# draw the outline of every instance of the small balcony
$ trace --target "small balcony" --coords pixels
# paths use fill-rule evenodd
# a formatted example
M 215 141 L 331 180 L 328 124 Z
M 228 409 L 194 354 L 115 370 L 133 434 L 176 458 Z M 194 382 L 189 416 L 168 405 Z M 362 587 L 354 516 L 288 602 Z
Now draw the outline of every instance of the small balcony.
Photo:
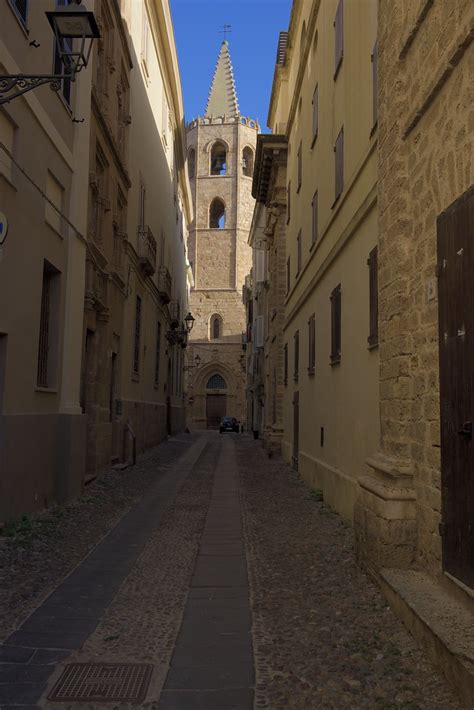
M 151 275 L 155 273 L 156 269 L 157 247 L 156 241 L 149 227 L 147 226 L 139 226 L 137 231 L 138 237 L 138 254 L 140 267 L 141 267 L 146 275 Z
M 158 270 L 158 281 L 157 285 L 159 294 L 162 300 L 165 304 L 169 303 L 171 299 L 172 281 L 171 276 L 166 266 L 160 266 Z

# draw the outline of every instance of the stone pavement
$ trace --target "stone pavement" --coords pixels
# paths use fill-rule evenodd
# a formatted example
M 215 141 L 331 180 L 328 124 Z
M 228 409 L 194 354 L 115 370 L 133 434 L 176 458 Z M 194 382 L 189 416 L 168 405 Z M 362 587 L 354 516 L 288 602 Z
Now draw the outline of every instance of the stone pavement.
M 280 461 L 267 459 L 258 443 L 248 437 L 204 432 L 191 440 L 183 436 L 182 455 L 153 481 L 145 494 L 29 618 L 0 647 L 0 709 L 23 708 L 29 710 L 95 710 L 139 708 L 158 710 L 249 710 L 256 708 L 309 710 L 374 708 L 378 710 L 456 710 L 462 707 L 439 673 L 432 668 L 385 603 L 379 591 L 355 564 L 351 528 L 316 499 L 294 471 Z M 145 700 L 137 704 L 126 702 L 53 702 L 46 699 L 66 665 L 72 663 L 149 663 L 154 669 Z

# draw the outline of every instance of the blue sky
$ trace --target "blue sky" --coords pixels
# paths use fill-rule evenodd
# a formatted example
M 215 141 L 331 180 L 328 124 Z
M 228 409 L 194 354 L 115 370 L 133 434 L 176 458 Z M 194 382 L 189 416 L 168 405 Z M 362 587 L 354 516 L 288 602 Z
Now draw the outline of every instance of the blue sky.
M 288 29 L 291 6 L 291 0 L 170 0 L 182 79 L 186 118 L 187 121 L 204 113 L 209 89 L 223 36 L 219 32 L 225 24 L 230 24 L 232 30 L 228 37 L 240 109 L 241 114 L 259 120 L 262 131 L 267 131 L 266 123 L 279 31 Z

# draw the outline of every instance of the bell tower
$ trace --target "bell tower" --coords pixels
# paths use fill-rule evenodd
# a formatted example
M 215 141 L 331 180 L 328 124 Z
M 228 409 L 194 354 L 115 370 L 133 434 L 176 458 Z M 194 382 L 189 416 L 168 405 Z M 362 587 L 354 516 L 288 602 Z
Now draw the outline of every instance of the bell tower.
M 242 290 L 244 280 L 252 266 L 252 252 L 247 243 L 253 212 L 254 202 L 251 193 L 256 142 L 259 129 L 257 122 L 240 114 L 228 42 L 224 40 L 221 45 L 204 115 L 195 119 L 187 126 L 188 168 L 194 204 L 195 220 L 190 229 L 188 249 L 195 284 L 190 294 L 190 308 L 196 320 L 187 351 L 188 379 L 188 428 L 217 428 L 221 417 L 226 415 L 235 417 L 245 424 L 246 411 L 245 396 L 245 369 L 242 346 L 242 334 L 246 329 Z

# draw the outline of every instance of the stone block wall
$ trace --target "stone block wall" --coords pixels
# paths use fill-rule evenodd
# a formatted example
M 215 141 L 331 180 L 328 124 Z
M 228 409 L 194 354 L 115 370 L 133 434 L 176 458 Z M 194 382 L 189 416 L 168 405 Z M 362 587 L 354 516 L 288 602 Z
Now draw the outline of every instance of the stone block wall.
M 441 519 L 441 497 L 439 393 L 436 219 L 438 215 L 473 184 L 474 77 L 474 6 L 468 2 L 447 2 L 432 0 L 381 0 L 379 14 L 379 265 L 380 398 L 382 453 L 391 460 L 392 470 L 403 473 L 405 483 L 410 483 L 416 503 L 416 526 L 410 525 L 416 564 L 434 572 L 441 570 L 441 540 L 438 527 Z

